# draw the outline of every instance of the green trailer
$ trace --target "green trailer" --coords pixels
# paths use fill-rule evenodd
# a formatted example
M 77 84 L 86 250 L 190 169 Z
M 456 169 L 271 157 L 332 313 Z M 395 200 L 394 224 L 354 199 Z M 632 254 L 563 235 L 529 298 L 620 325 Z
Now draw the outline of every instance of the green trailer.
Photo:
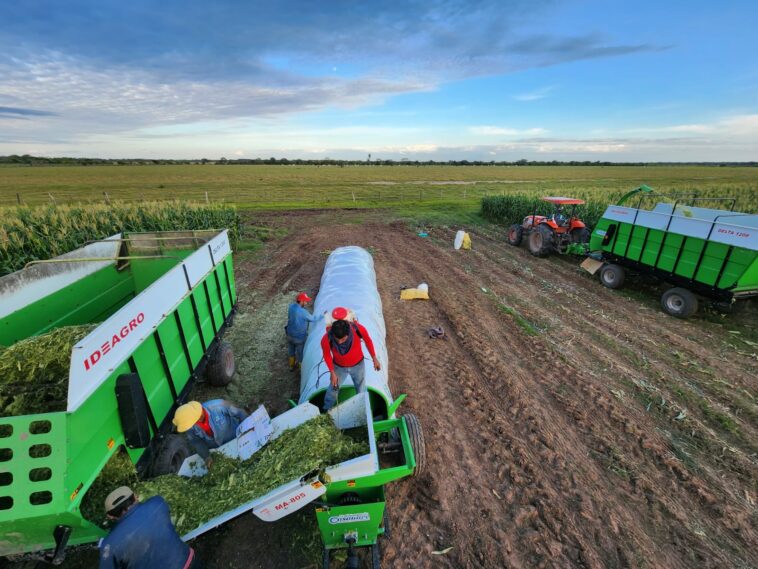
M 93 542 L 105 535 L 102 529 L 81 516 L 80 507 L 84 497 L 110 457 L 123 446 L 141 475 L 176 471 L 190 453 L 179 436 L 171 435 L 171 419 L 177 405 L 183 403 L 194 381 L 203 374 L 215 384 L 228 383 L 234 372 L 234 358 L 229 345 L 220 339 L 233 317 L 237 301 L 229 236 L 226 231 L 171 232 L 119 234 L 48 261 L 36 262 L 24 269 L 0 279 L 0 345 L 7 346 L 65 325 L 97 324 L 96 328 L 72 348 L 67 397 L 60 412 L 0 417 L 0 556 L 47 550 L 46 559 L 60 564 L 65 546 Z
M 685 318 L 695 313 L 698 307 L 698 296 L 710 299 L 719 309 L 728 310 L 735 301 L 758 295 L 758 215 L 737 212 L 729 210 L 698 207 L 693 205 L 711 198 L 694 198 L 657 203 L 651 210 L 642 209 L 642 198 L 637 208 L 621 205 L 635 194 L 648 195 L 653 191 L 645 185 L 627 194 L 618 204 L 609 206 L 593 231 L 590 242 L 590 258 L 581 265 L 592 273 L 598 271 L 602 284 L 612 289 L 623 286 L 627 270 L 653 276 L 674 286 L 663 293 L 661 301 L 663 310 L 676 317 Z M 734 200 L 719 200 L 730 202 L 734 206 Z

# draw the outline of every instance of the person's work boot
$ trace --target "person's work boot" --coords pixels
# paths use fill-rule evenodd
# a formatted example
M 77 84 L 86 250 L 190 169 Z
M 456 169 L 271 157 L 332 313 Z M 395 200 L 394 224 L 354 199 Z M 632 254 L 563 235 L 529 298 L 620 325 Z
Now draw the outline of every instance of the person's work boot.
M 293 371 L 295 370 L 296 361 L 296 357 L 294 356 L 289 356 L 288 361 L 290 370 Z

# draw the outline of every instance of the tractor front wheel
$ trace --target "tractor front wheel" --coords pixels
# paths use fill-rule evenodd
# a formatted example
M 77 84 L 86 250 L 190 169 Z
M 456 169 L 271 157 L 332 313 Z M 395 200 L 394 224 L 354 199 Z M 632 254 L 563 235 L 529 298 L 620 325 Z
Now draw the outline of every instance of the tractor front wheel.
M 529 239 L 528 243 L 531 254 L 535 256 L 542 257 L 549 255 L 553 251 L 554 247 L 553 243 L 554 239 L 554 235 L 552 229 L 545 225 L 540 225 L 529 233 Z
M 155 477 L 167 474 L 176 474 L 179 470 L 187 457 L 189 457 L 191 453 L 186 441 L 182 435 L 168 435 L 163 440 L 152 463 L 150 475 Z
M 589 243 L 590 237 L 590 231 L 586 228 L 581 228 L 575 229 L 570 232 L 570 235 L 572 243 L 578 243 L 582 244 Z
M 623 285 L 625 278 L 625 272 L 622 266 L 612 264 L 604 264 L 600 271 L 599 277 L 602 284 L 608 288 L 617 289 Z
M 507 238 L 508 243 L 514 246 L 518 246 L 521 244 L 523 236 L 523 229 L 521 225 L 515 224 L 511 225 L 508 231 Z
M 698 301 L 694 294 L 688 290 L 680 287 L 676 287 L 666 291 L 661 298 L 662 307 L 665 312 L 675 317 L 683 319 L 688 318 L 694 314 L 698 308 Z
M 408 431 L 412 449 L 414 453 L 416 464 L 412 476 L 417 477 L 425 470 L 426 464 L 426 453 L 424 437 L 420 422 L 414 414 L 406 414 L 404 417 Z

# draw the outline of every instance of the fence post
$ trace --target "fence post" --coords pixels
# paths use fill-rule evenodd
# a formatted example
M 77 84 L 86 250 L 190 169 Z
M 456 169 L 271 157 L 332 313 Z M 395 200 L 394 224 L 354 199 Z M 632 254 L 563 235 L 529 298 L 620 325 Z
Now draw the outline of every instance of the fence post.
M 354 204 L 356 201 L 356 197 L 354 191 L 351 191 L 353 202 Z
M 205 195 L 206 203 L 210 204 L 209 203 L 209 198 L 208 193 L 206 190 Z
M 52 193 L 48 192 L 48 194 L 53 204 L 56 204 L 56 201 Z
M 468 187 L 464 186 L 464 202 L 467 198 L 467 188 Z
M 16 194 L 17 198 L 17 201 L 20 206 L 22 202 L 21 203 L 20 193 L 17 192 Z
M 108 193 L 104 191 L 103 193 L 105 202 L 106 204 L 110 204 L 109 197 Z

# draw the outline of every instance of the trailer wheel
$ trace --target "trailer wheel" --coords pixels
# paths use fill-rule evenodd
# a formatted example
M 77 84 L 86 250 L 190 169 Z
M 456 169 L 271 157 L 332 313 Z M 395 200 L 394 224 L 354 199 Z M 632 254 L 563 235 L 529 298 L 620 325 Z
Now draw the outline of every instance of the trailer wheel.
M 552 229 L 545 225 L 539 225 L 538 227 L 532 230 L 529 234 L 528 244 L 530 252 L 535 256 L 542 257 L 546 256 L 553 251 L 553 243 L 554 235 Z
M 514 246 L 518 246 L 521 244 L 523 236 L 523 229 L 521 225 L 515 224 L 510 226 L 507 235 L 507 239 L 508 243 Z
M 665 312 L 677 318 L 688 318 L 694 314 L 698 308 L 698 301 L 694 294 L 688 290 L 680 287 L 676 287 L 666 291 L 661 298 L 662 307 Z
M 155 477 L 167 474 L 176 474 L 179 470 L 184 461 L 191 453 L 184 437 L 180 435 L 168 435 L 164 439 L 157 452 L 156 456 L 152 462 L 151 475 Z
M 606 264 L 601 267 L 599 275 L 601 283 L 608 288 L 617 289 L 623 285 L 625 278 L 625 272 L 622 266 L 612 264 Z
M 218 346 L 207 365 L 206 372 L 206 377 L 211 385 L 216 386 L 225 386 L 230 383 L 235 373 L 236 367 L 233 350 L 229 342 L 221 341 Z
M 413 414 L 405 414 L 404 418 L 407 426 L 411 444 L 416 461 L 416 466 L 413 472 L 412 476 L 417 477 L 425 471 L 426 463 L 426 454 L 425 443 L 422 429 L 418 418 Z

